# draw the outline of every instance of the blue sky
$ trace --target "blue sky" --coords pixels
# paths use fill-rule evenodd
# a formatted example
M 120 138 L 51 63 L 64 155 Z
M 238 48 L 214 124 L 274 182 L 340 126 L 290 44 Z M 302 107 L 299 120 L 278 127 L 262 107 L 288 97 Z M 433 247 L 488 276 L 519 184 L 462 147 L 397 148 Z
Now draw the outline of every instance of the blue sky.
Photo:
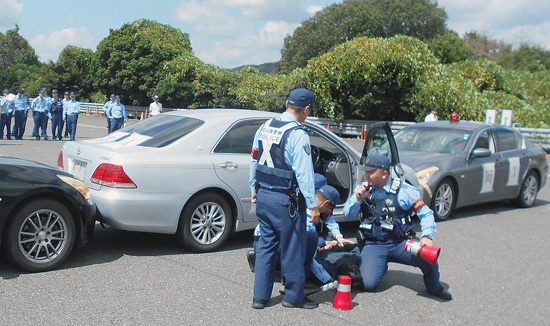
M 110 29 L 119 29 L 126 23 L 144 18 L 175 27 L 190 35 L 194 54 L 204 62 L 226 68 L 231 68 L 243 65 L 279 61 L 285 35 L 292 34 L 297 26 L 327 5 L 343 2 L 331 0 L 189 0 L 177 1 L 121 0 L 71 1 L 50 0 L 42 2 L 26 0 L 0 0 L 0 33 L 19 25 L 21 34 L 30 42 L 42 61 L 57 60 L 60 52 L 67 44 L 95 50 L 101 40 L 108 36 Z M 448 26 L 460 34 L 472 30 L 477 30 L 493 38 L 516 44 L 538 45 L 550 51 L 550 0 L 525 0 L 521 1 L 503 0 L 439 0 L 439 6 L 444 8 L 448 16 Z

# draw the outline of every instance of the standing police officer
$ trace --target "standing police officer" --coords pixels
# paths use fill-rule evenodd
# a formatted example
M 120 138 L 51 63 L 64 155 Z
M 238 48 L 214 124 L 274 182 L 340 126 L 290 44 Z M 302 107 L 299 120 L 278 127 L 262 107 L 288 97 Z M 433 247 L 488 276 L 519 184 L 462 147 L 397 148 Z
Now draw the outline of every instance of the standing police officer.
M 26 94 L 26 89 L 18 89 L 18 95 L 14 99 L 15 118 L 13 134 L 16 139 L 22 139 L 25 131 L 27 117 L 29 105 L 28 106 L 29 100 Z
M 58 89 L 54 89 L 52 92 L 52 97 L 51 101 L 52 103 L 51 107 L 52 125 L 52 139 L 55 140 L 55 139 L 62 140 L 63 122 L 63 101 L 59 98 Z
M 407 241 L 414 236 L 414 224 L 410 216 L 415 212 L 420 220 L 422 235 L 420 244 L 432 246 L 436 227 L 433 212 L 423 201 L 417 189 L 410 185 L 390 176 L 390 161 L 386 156 L 378 154 L 369 155 L 367 163 L 363 168 L 367 182 L 358 186 L 355 192 L 355 198 L 350 198 L 344 208 L 344 217 L 349 220 L 355 220 L 362 212 L 362 217 L 359 229 L 359 235 L 365 237 L 366 241 L 361 252 L 361 263 L 360 268 L 363 281 L 363 286 L 366 291 L 374 291 L 379 285 L 388 268 L 388 262 L 396 262 L 420 268 L 424 275 L 424 283 L 429 293 L 444 300 L 451 300 L 453 296 L 442 287 L 439 280 L 440 275 L 438 264 L 434 266 L 427 262 L 406 251 L 404 246 Z
M 306 119 L 312 108 L 314 96 L 308 89 L 300 88 L 291 92 L 286 103 L 286 110 L 279 118 L 269 120 L 259 128 L 254 137 L 252 152 L 252 162 L 250 170 L 250 183 L 253 203 L 257 203 L 256 209 L 261 233 L 256 252 L 254 293 L 252 308 L 263 309 L 271 297 L 277 261 L 276 248 L 280 248 L 282 275 L 285 281 L 285 295 L 282 305 L 289 308 L 315 308 L 319 305 L 306 298 L 304 290 L 305 277 L 304 270 L 306 243 L 306 206 L 311 212 L 311 222 L 318 223 L 320 214 L 315 196 L 314 175 L 309 136 L 301 125 Z M 256 192 L 256 182 L 260 188 Z
M 76 132 L 77 126 L 78 116 L 80 112 L 80 102 L 76 100 L 76 93 L 71 91 L 70 96 L 71 100 L 65 103 L 65 106 L 63 112 L 63 120 L 66 121 L 67 129 L 70 135 L 70 140 L 75 141 Z
M 110 128 L 109 133 L 113 132 L 122 128 L 124 122 L 126 118 L 125 106 L 120 102 L 121 98 L 120 95 L 115 95 L 115 103 L 110 106 L 107 112 L 107 116 L 109 117 L 110 121 Z
M 11 120 L 13 113 L 13 103 L 8 98 L 9 90 L 5 89 L 3 92 L 3 96 L 0 98 L 1 118 L 1 128 L 0 139 L 3 139 L 4 126 L 7 130 L 7 139 L 11 141 Z
M 48 140 L 47 131 L 47 127 L 48 119 L 51 118 L 50 107 L 51 103 L 46 97 L 46 89 L 44 88 L 39 91 L 39 96 L 33 100 L 32 105 L 33 112 L 34 126 L 33 134 L 36 138 L 36 140 L 40 140 L 39 127 L 41 130 L 41 134 L 44 140 Z
M 63 107 L 65 107 L 68 102 L 70 102 L 70 93 L 67 91 L 64 92 L 64 97 L 62 100 Z M 69 137 L 69 132 L 68 127 L 64 120 L 63 121 L 63 122 L 65 125 L 64 137 L 67 138 Z
M 107 121 L 107 128 L 108 134 L 110 131 L 110 126 L 111 120 L 107 113 L 109 110 L 110 106 L 116 103 L 114 94 L 111 94 L 110 96 L 110 100 L 105 103 L 103 107 L 103 111 Z

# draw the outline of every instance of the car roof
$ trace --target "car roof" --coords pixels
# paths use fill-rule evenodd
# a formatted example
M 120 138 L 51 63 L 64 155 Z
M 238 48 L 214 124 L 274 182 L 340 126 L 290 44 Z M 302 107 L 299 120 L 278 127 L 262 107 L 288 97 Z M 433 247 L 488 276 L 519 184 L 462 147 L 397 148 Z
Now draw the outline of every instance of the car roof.
M 221 120 L 234 119 L 236 115 L 240 118 L 267 118 L 276 117 L 280 115 L 280 113 L 271 112 L 245 109 L 219 108 L 206 108 L 202 109 L 187 109 L 170 111 L 165 114 L 192 117 L 211 121 L 214 120 Z
M 473 121 L 460 121 L 457 123 L 452 123 L 449 121 L 441 121 L 428 122 L 423 122 L 407 126 L 413 128 L 447 128 L 467 130 L 473 131 L 482 129 L 487 128 L 506 129 L 513 130 L 506 126 L 494 124 L 488 124 L 483 122 Z

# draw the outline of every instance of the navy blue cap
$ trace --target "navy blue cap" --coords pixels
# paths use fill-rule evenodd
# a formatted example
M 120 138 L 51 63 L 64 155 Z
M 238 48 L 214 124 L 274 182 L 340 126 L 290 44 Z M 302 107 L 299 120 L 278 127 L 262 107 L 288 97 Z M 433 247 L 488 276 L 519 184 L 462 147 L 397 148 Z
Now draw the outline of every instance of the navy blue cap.
M 46 92 L 47 92 L 45 88 L 41 88 L 43 89 L 40 89 L 39 94 L 46 94 Z
M 4 89 L 3 92 L 4 93 L 5 93 L 9 94 L 9 90 L 8 89 Z
M 315 173 L 314 176 L 314 181 L 315 189 L 317 190 L 319 189 L 326 184 L 327 180 L 327 178 L 323 175 L 319 173 Z
M 314 99 L 314 94 L 310 91 L 304 88 L 299 88 L 291 91 L 288 98 L 288 103 L 291 105 L 299 107 L 305 107 L 309 105 L 313 105 Z
M 156 95 L 155 94 L 154 99 L 159 99 L 159 97 L 160 96 Z
M 70 92 L 66 91 L 65 90 L 64 95 L 69 95 L 69 93 Z
M 322 195 L 334 205 L 338 204 L 340 201 L 340 195 L 337 189 L 332 186 L 328 185 L 324 185 L 319 191 Z
M 71 96 L 76 96 L 76 94 L 73 90 L 73 92 L 70 92 L 70 96 L 73 97 Z
M 23 89 L 19 89 L 18 92 L 19 93 L 23 94 L 26 93 L 26 89 L 22 88 Z
M 110 97 L 110 98 L 114 98 L 115 96 L 115 94 L 111 94 Z
M 116 95 L 115 98 L 115 100 L 120 100 L 121 98 L 121 96 L 120 95 Z
M 52 94 L 57 94 L 58 92 L 58 90 L 57 89 L 53 89 L 52 92 Z
M 390 161 L 386 156 L 379 154 L 370 154 L 366 159 L 365 164 L 362 168 L 365 172 L 376 170 L 374 169 L 383 168 L 389 170 L 391 165 Z

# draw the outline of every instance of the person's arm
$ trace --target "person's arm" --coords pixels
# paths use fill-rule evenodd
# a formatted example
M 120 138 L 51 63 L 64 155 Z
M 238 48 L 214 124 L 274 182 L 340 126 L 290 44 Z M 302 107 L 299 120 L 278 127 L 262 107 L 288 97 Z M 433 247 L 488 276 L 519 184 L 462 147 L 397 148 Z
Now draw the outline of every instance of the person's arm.
M 256 171 L 259 153 L 258 150 L 259 147 L 258 142 L 258 138 L 259 134 L 263 127 L 263 125 L 259 127 L 255 134 L 251 151 L 251 163 L 249 173 L 249 184 L 251 196 L 252 203 L 256 203 Z
M 367 183 L 363 183 L 356 188 L 354 192 L 356 195 L 349 198 L 345 205 L 343 210 L 344 216 L 347 220 L 351 221 L 357 219 L 361 211 L 361 206 L 362 200 L 357 200 L 361 197 L 357 194 L 361 192 L 361 187 L 365 188 L 363 186 Z
M 399 192 L 398 198 L 400 206 L 406 210 L 410 210 L 416 213 L 419 219 L 422 233 L 422 237 L 420 241 L 420 244 L 433 245 L 433 241 L 436 231 L 436 226 L 434 213 L 422 199 L 418 190 L 412 186 L 404 183 Z

